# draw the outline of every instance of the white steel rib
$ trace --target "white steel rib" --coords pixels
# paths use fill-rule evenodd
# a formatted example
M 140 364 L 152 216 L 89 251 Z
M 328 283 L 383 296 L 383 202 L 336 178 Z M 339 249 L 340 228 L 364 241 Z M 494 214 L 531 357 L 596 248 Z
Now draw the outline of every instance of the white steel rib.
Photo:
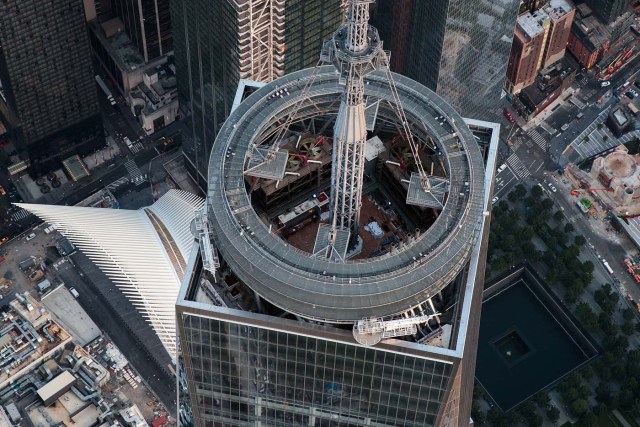
M 195 215 L 195 210 L 203 207 L 203 199 L 190 193 L 177 190 L 171 190 L 150 206 L 139 210 L 107 209 L 83 207 L 33 204 L 16 204 L 51 224 L 56 224 L 59 230 L 91 259 L 118 287 L 149 322 L 171 356 L 176 357 L 175 305 L 185 266 L 194 237 L 190 230 L 190 225 Z

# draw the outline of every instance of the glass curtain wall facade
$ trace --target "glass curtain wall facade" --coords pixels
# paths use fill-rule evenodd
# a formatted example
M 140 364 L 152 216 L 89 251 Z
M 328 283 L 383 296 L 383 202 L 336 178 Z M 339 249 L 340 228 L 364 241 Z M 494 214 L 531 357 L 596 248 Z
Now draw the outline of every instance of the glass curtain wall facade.
M 285 56 L 285 69 L 287 73 L 315 66 L 318 62 L 322 44 L 339 25 L 343 15 L 340 5 L 341 0 L 327 0 L 323 1 L 311 0 L 287 0 L 285 4 L 285 41 L 286 45 Z
M 169 0 L 146 0 L 141 2 L 137 0 L 112 0 L 111 7 L 114 15 L 120 17 L 125 25 L 125 30 L 147 63 L 148 62 L 169 52 L 173 49 L 173 44 L 171 28 L 170 5 Z
M 372 16 L 372 24 L 378 28 L 387 48 L 393 46 L 392 52 L 407 51 L 400 59 L 392 60 L 392 68 L 429 87 L 455 107 L 462 116 L 479 119 L 493 119 L 500 110 L 500 101 L 520 0 L 493 0 L 480 2 L 464 0 L 447 0 L 413 1 L 409 20 L 405 0 L 378 0 L 379 5 Z
M 248 48 L 239 28 L 245 4 L 239 6 L 234 0 L 173 0 L 171 4 L 171 10 L 176 66 L 179 75 L 178 88 L 181 104 L 186 110 L 188 133 L 182 137 L 186 168 L 202 189 L 206 187 L 205 179 L 210 150 L 216 135 L 230 111 L 239 80 L 243 78 L 260 81 L 267 81 L 289 72 L 315 65 L 319 58 L 320 46 L 340 24 L 342 17 L 341 0 L 261 0 L 252 6 L 265 3 L 273 20 L 274 45 L 269 48 L 278 53 L 284 52 L 284 65 L 274 60 L 274 70 L 262 70 L 259 75 L 241 73 L 241 61 Z M 284 39 L 277 37 L 280 32 L 280 18 L 274 15 L 284 5 Z M 265 32 L 265 42 L 269 43 L 269 32 Z
M 628 10 L 631 3 L 631 0 L 587 0 L 586 2 L 597 15 L 603 19 L 606 23 L 610 23 L 616 20 L 617 18 Z
M 440 411 L 451 390 L 452 374 L 458 362 L 444 359 L 437 360 L 420 345 L 399 341 L 391 341 L 373 348 L 354 344 L 350 331 L 318 326 L 251 313 L 207 310 L 204 317 L 196 310 L 178 306 L 179 327 L 195 426 L 253 426 L 257 425 L 352 426 L 361 425 L 426 427 L 436 425 Z
M 2 109 L 8 116 L 19 118 L 20 129 L 17 133 L 16 147 L 23 158 L 31 160 L 31 173 L 39 176 L 60 165 L 60 160 L 75 154 L 86 155 L 104 143 L 103 132 L 82 0 L 58 0 L 54 2 L 44 2 L 36 0 L 8 0 L 0 3 L 0 76 L 6 100 L 0 98 L 0 103 L 6 102 Z

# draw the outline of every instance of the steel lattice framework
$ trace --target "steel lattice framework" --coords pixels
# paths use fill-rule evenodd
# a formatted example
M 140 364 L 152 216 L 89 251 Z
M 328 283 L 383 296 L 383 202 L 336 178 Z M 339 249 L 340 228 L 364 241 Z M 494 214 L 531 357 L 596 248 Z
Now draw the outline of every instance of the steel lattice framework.
M 31 204 L 17 204 L 51 224 L 56 224 L 58 229 L 90 258 L 118 287 L 149 322 L 171 356 L 176 358 L 175 303 L 194 238 L 190 226 L 196 210 L 201 208 L 204 202 L 201 198 L 185 191 L 171 190 L 151 206 L 135 211 L 130 210 Z
M 403 129 L 395 99 L 403 105 L 407 125 L 418 144 L 437 147 L 448 178 L 448 193 L 436 222 L 424 233 L 393 253 L 363 260 L 337 260 L 333 257 L 317 257 L 297 249 L 273 234 L 254 210 L 245 186 L 247 166 L 257 146 L 270 144 L 288 124 L 319 117 L 336 118 L 344 90 L 334 66 L 324 66 L 292 73 L 266 85 L 247 98 L 228 118 L 217 137 L 212 150 L 209 166 L 208 209 L 214 243 L 221 256 L 241 281 L 275 305 L 306 318 L 335 323 L 352 323 L 366 317 L 382 317 L 393 316 L 420 305 L 448 285 L 467 263 L 483 217 L 484 165 L 477 143 L 462 119 L 450 105 L 424 86 L 403 76 L 393 74 L 394 88 L 390 86 L 386 70 L 365 75 L 365 97 L 379 100 L 378 120 L 383 120 L 393 127 Z M 446 116 L 455 135 L 437 121 L 439 116 Z
M 246 78 L 258 81 L 268 82 L 284 74 L 285 27 L 285 0 L 230 0 L 232 7 L 237 11 L 238 27 L 238 55 L 240 71 L 240 78 Z
M 334 128 L 334 149 L 332 154 L 331 217 L 331 229 L 328 236 L 328 247 L 335 247 L 338 231 L 347 232 L 354 237 L 358 231 L 362 195 L 364 164 L 364 151 L 367 134 L 365 115 L 364 88 L 364 76 L 374 70 L 369 59 L 371 52 L 366 52 L 369 47 L 369 4 L 372 0 L 357 0 L 349 3 L 347 25 L 338 32 L 339 40 L 330 41 L 326 49 L 334 61 L 337 70 L 345 84 L 341 102 Z M 381 50 L 380 46 L 374 46 L 373 51 Z

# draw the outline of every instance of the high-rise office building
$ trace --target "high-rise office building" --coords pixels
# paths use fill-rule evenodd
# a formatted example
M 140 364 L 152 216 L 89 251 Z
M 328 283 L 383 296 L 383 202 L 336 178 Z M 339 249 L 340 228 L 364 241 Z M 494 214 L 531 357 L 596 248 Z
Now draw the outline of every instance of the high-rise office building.
M 454 106 L 463 116 L 490 119 L 501 110 L 499 106 L 520 0 L 503 0 L 495 2 L 458 0 L 421 1 L 380 0 L 372 17 L 372 24 L 379 28 L 387 47 L 391 45 L 402 59 L 396 62 L 392 57 L 392 67 L 433 90 Z
M 628 10 L 632 0 L 586 0 L 586 2 L 595 13 L 607 24 L 611 23 Z
M 541 67 L 543 62 L 546 42 L 548 37 L 549 29 L 549 16 L 543 10 L 539 10 L 532 13 L 528 12 L 518 17 L 507 70 L 507 75 L 505 87 L 509 93 L 519 93 L 523 88 L 532 84 L 535 80 L 538 71 Z
M 466 122 L 446 101 L 415 81 L 389 71 L 389 58 L 375 29 L 367 25 L 369 0 L 350 0 L 348 21 L 323 47 L 321 59 L 331 65 L 291 73 L 261 87 L 234 109 L 217 135 L 208 167 L 207 203 L 193 225 L 200 244 L 194 244 L 177 304 L 177 318 L 184 374 L 195 426 L 362 425 L 393 426 L 469 426 L 479 314 L 487 239 L 490 190 L 494 171 L 499 128 L 486 123 Z M 483 151 L 470 126 L 492 136 Z M 378 185 L 364 188 L 365 176 Z
M 75 154 L 88 154 L 104 143 L 102 127 L 82 0 L 63 0 L 52 2 L 43 2 L 35 0 L 7 0 L 0 3 L 0 78 L 3 96 L 1 100 L 3 116 L 16 137 L 16 147 L 23 158 L 28 158 L 31 163 L 31 172 L 37 176 L 59 166 L 61 160 Z
M 145 62 L 149 62 L 172 51 L 173 45 L 170 10 L 170 0 L 110 0 L 110 10 L 112 14 L 120 18 L 124 24 L 125 30 L 136 47 L 143 57 Z
M 318 60 L 318 48 L 338 25 L 343 16 L 340 0 L 259 0 L 251 1 L 221 0 L 213 2 L 206 0 L 171 0 L 171 8 L 176 66 L 179 74 L 178 85 L 181 104 L 190 116 L 189 121 L 190 134 L 184 137 L 183 144 L 187 169 L 202 189 L 206 187 L 206 169 L 213 140 L 230 111 L 239 79 L 269 82 L 285 73 L 315 65 Z
M 571 3 L 567 0 L 551 0 L 549 4 L 544 7 L 544 11 L 548 14 L 550 20 L 549 25 L 549 32 L 545 46 L 544 61 L 542 68 L 545 68 L 561 59 L 565 53 L 575 14 L 575 9 Z

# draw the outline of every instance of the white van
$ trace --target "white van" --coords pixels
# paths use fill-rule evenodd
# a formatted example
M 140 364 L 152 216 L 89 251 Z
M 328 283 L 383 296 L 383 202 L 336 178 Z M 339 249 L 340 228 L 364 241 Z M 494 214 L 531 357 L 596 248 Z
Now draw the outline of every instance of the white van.
M 72 288 L 69 288 L 70 293 L 76 298 L 80 297 L 79 296 L 79 293 L 77 291 L 74 287 L 70 287 Z

